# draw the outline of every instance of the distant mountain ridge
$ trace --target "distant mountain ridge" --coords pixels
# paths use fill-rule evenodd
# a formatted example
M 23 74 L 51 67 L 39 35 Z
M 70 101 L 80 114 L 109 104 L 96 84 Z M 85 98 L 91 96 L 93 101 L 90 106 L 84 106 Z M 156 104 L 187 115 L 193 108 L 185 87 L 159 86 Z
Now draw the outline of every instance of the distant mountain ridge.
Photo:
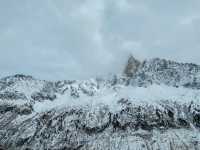
M 131 81 L 133 85 L 138 86 L 146 86 L 149 84 L 165 84 L 165 85 L 178 87 L 181 86 L 189 88 L 195 88 L 199 89 L 200 87 L 200 66 L 196 64 L 190 63 L 179 63 L 174 61 L 163 59 L 157 58 L 153 58 L 155 59 L 146 60 L 138 64 L 139 61 L 137 59 L 136 65 L 138 66 L 137 71 L 134 72 L 131 77 Z M 129 58 L 132 59 L 132 58 L 133 57 Z
M 80 81 L 76 80 L 52 81 L 38 80 L 31 76 L 19 74 L 0 79 L 0 146 L 5 149 L 28 150 L 42 150 L 46 149 L 59 150 L 83 149 L 84 150 L 93 149 L 112 150 L 130 150 L 128 149 L 155 150 L 159 149 L 166 150 L 181 150 L 185 149 L 196 150 L 200 147 L 200 138 L 199 134 L 200 126 L 200 66 L 192 63 L 180 63 L 173 61 L 157 58 L 146 60 L 142 62 L 131 56 L 122 75 L 117 75 Z

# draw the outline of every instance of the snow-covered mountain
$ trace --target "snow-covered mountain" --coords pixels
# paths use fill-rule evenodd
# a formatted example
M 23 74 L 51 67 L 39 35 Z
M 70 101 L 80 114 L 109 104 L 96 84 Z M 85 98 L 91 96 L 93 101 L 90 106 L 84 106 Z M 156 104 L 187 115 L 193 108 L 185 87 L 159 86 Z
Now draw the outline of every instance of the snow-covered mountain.
M 30 76 L 20 75 L 11 76 L 0 79 L 0 144 L 2 149 L 17 150 L 99 150 L 196 150 L 200 149 L 200 65 L 185 63 L 180 63 L 157 58 L 141 62 L 132 57 L 129 60 L 123 75 L 117 75 L 101 78 L 97 78 L 84 81 L 70 80 L 52 82 L 52 81 L 39 80 Z

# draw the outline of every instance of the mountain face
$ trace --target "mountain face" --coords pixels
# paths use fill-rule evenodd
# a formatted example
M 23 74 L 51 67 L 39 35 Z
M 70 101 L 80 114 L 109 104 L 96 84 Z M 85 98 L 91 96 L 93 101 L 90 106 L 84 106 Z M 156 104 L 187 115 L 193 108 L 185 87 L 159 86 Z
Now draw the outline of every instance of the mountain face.
M 200 88 L 200 66 L 190 63 L 178 63 L 173 61 L 169 61 L 164 59 L 155 58 L 157 59 L 153 59 L 146 61 L 144 61 L 140 69 L 139 70 L 131 80 L 132 84 L 143 86 L 145 86 L 153 84 L 162 84 L 170 86 L 178 87 L 182 86 L 183 87 L 189 88 L 198 89 Z
M 142 62 L 136 61 L 129 61 L 128 66 L 125 70 L 128 72 L 127 76 L 114 75 L 110 77 L 92 79 L 84 81 L 68 80 L 54 82 L 36 79 L 30 76 L 20 75 L 11 76 L 0 79 L 0 149 L 11 150 L 111 150 L 196 150 L 200 149 L 200 85 L 200 66 L 194 64 L 184 63 L 180 63 L 156 58 Z
M 124 73 L 127 77 L 132 77 L 135 73 L 135 71 L 136 73 L 139 67 L 140 67 L 141 63 L 140 61 L 136 59 L 131 55 L 128 60 L 127 64 L 125 68 Z

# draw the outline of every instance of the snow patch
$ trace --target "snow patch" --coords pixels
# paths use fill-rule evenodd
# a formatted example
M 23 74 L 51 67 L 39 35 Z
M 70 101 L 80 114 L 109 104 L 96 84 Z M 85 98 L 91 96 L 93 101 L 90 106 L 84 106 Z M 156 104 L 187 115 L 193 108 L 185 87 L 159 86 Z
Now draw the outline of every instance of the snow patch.
M 199 100 L 200 94 L 199 90 L 189 89 L 181 87 L 177 88 L 175 87 L 171 87 L 163 85 L 152 85 L 146 88 L 142 87 L 124 86 L 117 89 L 111 88 L 105 88 L 100 90 L 93 96 L 82 95 L 78 98 L 74 98 L 68 93 L 63 94 L 65 95 L 57 95 L 57 99 L 53 101 L 36 102 L 34 106 L 34 110 L 37 112 L 43 112 L 54 108 L 75 107 L 80 107 L 84 106 L 95 107 L 101 104 L 105 105 L 109 107 L 111 111 L 115 111 L 120 110 L 119 106 L 121 105 L 117 104 L 120 99 L 128 99 L 132 104 L 137 105 L 149 104 L 150 105 L 159 105 L 159 102 L 163 100 L 167 100 L 184 104 L 185 103 L 191 103 L 191 101 L 196 102 L 194 103 L 199 103 L 200 99 Z

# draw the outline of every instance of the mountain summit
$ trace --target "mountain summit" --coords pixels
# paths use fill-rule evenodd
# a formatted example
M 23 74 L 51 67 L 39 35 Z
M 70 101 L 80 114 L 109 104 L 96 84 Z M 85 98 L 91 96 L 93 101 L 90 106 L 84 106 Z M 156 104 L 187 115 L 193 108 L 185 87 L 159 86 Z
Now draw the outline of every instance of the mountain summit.
M 134 150 L 138 149 L 143 150 L 189 150 L 197 150 L 200 146 L 200 104 L 199 100 L 200 94 L 200 66 L 192 63 L 180 63 L 173 61 L 157 58 L 152 59 L 141 62 L 131 56 L 129 59 L 124 71 L 124 75 L 114 76 L 110 78 L 105 77 L 81 81 L 72 80 L 56 81 L 55 82 L 35 79 L 34 77 L 19 74 L 0 79 L 0 148 L 8 150 L 75 150 Z
M 141 64 L 141 62 L 140 61 L 136 59 L 131 55 L 129 58 L 125 68 L 124 73 L 127 77 L 133 77 L 133 76 L 136 72 Z

